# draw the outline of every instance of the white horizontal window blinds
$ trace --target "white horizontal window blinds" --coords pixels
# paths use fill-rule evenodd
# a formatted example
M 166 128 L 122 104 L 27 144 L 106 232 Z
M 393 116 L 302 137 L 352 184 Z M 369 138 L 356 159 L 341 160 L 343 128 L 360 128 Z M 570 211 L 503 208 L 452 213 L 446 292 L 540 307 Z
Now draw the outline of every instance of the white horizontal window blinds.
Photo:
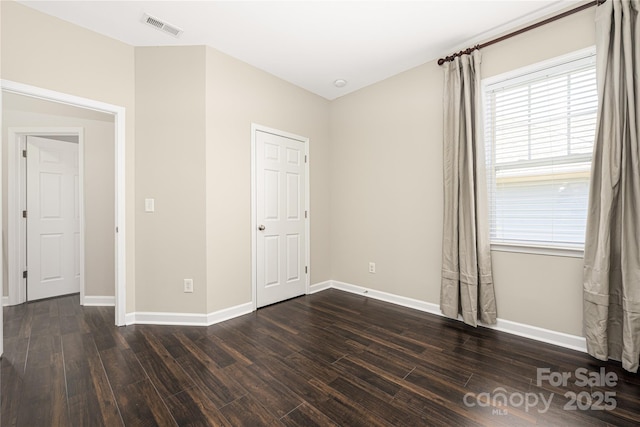
M 595 132 L 597 108 L 597 93 L 594 54 L 578 59 L 573 60 L 486 85 L 484 93 L 485 107 L 485 135 L 490 215 L 490 230 L 492 243 L 497 243 L 550 247 L 583 248 L 586 222 L 590 169 Z

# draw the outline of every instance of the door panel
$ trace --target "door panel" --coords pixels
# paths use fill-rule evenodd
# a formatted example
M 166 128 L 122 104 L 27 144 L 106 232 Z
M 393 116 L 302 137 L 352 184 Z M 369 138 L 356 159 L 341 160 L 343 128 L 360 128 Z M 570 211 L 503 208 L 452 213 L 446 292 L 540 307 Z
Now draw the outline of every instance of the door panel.
M 260 307 L 304 294 L 306 290 L 306 274 L 304 274 L 306 259 L 306 221 L 304 213 L 306 199 L 305 186 L 304 142 L 262 131 L 256 131 L 256 183 L 257 223 L 259 227 L 257 234 L 257 290 L 257 306 Z
M 29 274 L 27 281 L 27 300 L 33 300 L 78 292 L 80 288 L 80 233 L 78 181 L 78 144 L 30 136 L 27 140 L 27 267 Z
M 295 281 L 300 279 L 300 235 L 295 234 L 293 235 L 287 235 L 287 254 L 286 258 L 287 262 L 287 275 L 286 279 L 288 283 L 289 282 Z

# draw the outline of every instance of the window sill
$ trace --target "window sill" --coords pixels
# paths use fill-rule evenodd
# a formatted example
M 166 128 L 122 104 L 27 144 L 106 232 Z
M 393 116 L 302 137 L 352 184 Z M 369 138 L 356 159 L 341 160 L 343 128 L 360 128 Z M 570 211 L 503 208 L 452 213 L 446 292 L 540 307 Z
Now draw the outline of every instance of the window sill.
M 573 247 L 569 246 L 565 247 L 557 247 L 541 246 L 533 244 L 519 244 L 499 242 L 495 242 L 490 244 L 491 251 L 504 252 L 525 253 L 530 254 L 552 256 L 578 258 L 584 258 L 584 247 Z

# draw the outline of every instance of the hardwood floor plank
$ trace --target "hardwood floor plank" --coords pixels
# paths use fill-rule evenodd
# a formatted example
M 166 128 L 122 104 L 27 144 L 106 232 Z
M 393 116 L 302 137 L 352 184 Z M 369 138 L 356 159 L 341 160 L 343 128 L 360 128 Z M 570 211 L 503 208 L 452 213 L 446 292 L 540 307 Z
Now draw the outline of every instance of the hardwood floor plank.
M 58 313 L 60 317 L 77 317 L 81 310 L 80 301 L 80 294 L 73 294 L 67 296 L 55 299 L 58 309 Z
M 98 306 L 94 309 L 88 309 L 85 307 L 82 311 L 82 320 L 84 324 L 87 331 L 92 333 L 96 335 L 106 334 L 106 327 L 112 325 L 111 321 L 110 323 L 106 322 L 101 313 Z
M 331 386 L 312 378 L 309 382 L 313 387 L 327 396 L 327 399 L 317 400 L 312 403 L 316 408 L 332 419 L 340 420 L 340 424 L 351 426 L 391 426 L 394 425 L 376 416 L 358 404 L 352 397 L 346 396 Z M 338 377 L 335 381 L 339 380 Z
M 564 408 L 568 401 L 562 395 L 556 395 L 553 400 L 549 410 L 541 414 L 537 414 L 536 424 L 541 425 L 562 425 L 586 427 L 607 426 L 623 427 L 628 426 L 638 425 L 637 420 L 633 422 L 625 421 L 614 417 L 610 418 L 611 422 L 606 422 L 598 419 L 598 413 L 590 410 L 568 410 Z
M 393 376 L 387 374 L 384 370 L 368 364 L 362 361 L 355 356 L 349 355 L 339 360 L 333 364 L 338 370 L 357 378 L 368 385 L 370 387 L 374 388 L 387 395 L 389 401 L 401 388 L 400 382 L 402 377 L 393 378 Z
M 232 425 L 215 406 L 213 402 L 197 387 L 195 387 L 176 394 L 170 397 L 166 401 L 167 405 L 175 420 L 179 426 L 201 426 L 203 427 L 210 426 L 231 427 Z
M 260 348 L 280 356 L 284 357 L 301 349 L 293 339 L 297 334 L 291 334 L 286 330 L 275 327 L 269 322 L 262 322 L 262 317 L 254 318 L 250 321 L 238 322 L 231 326 L 236 340 L 239 336 L 243 341 L 251 343 L 256 348 Z
M 67 315 L 60 317 L 59 323 L 60 321 L 60 331 L 61 335 L 73 333 L 78 333 L 83 332 L 82 329 L 80 320 L 77 316 Z
M 261 320 L 263 325 L 267 328 L 271 330 L 275 329 L 280 334 L 285 332 L 292 335 L 298 335 L 300 322 L 295 319 L 296 312 L 289 311 L 285 317 L 281 317 L 282 312 L 276 304 L 271 306 L 268 306 L 260 310 L 257 314 L 258 319 Z M 297 325 L 296 327 L 290 326 L 290 324 Z
M 59 317 L 56 315 L 53 316 L 49 314 L 49 309 L 47 312 L 39 314 L 34 314 L 31 327 L 32 329 L 31 336 L 46 335 L 51 335 L 60 336 L 61 334 L 60 324 Z M 48 304 L 47 309 L 51 306 Z
M 12 318 L 15 316 L 19 323 L 19 327 L 16 335 L 10 335 L 7 337 L 12 337 L 12 336 L 25 338 L 29 338 L 31 334 L 33 319 L 33 305 L 24 303 L 17 306 L 5 308 L 3 313 L 5 320 L 4 324 L 10 323 Z
M 65 364 L 65 370 L 70 421 L 73 425 L 110 426 L 122 425 L 122 422 L 112 390 L 93 340 L 90 334 L 74 334 L 62 335 L 62 342 Z
M 183 329 L 182 327 L 174 326 L 160 326 L 150 325 L 144 330 L 150 335 L 156 338 L 158 342 L 166 351 L 170 356 L 176 359 L 184 355 L 187 351 L 181 342 L 176 338 L 175 334 L 180 334 Z
M 266 370 L 254 364 L 249 366 L 235 365 L 228 367 L 225 371 L 252 396 L 264 406 L 274 417 L 279 419 L 303 403 L 303 399 L 298 396 L 294 392 L 279 381 Z
M 468 333 L 458 328 L 450 327 L 450 323 L 430 322 L 423 322 L 418 325 L 413 325 L 408 329 L 402 332 L 403 335 L 413 339 L 422 340 L 426 340 L 429 345 L 440 350 L 452 350 L 457 347 L 462 345 L 471 338 Z
M 209 399 L 213 401 L 217 408 L 219 408 L 243 396 L 247 393 L 245 389 L 238 385 L 236 381 L 209 359 L 200 359 L 189 352 L 179 359 L 178 363 L 193 383 L 206 393 Z
M 299 298 L 292 301 L 287 306 L 287 310 L 274 311 L 269 313 L 270 316 L 277 319 L 283 323 L 296 325 L 294 330 L 298 331 L 298 333 L 303 333 L 308 327 L 322 329 L 333 324 L 335 319 L 314 312 L 309 305 L 300 303 L 305 298 Z
M 311 307 L 312 312 L 334 319 L 334 324 L 338 322 L 358 329 L 365 329 L 371 325 L 363 317 L 361 313 L 350 308 L 341 307 L 332 303 L 326 303 L 320 301 Z
M 283 424 L 276 419 L 255 399 L 248 394 L 238 399 L 219 409 L 222 413 L 229 421 L 233 426 L 277 426 Z
M 112 388 L 118 388 L 135 383 L 147 378 L 145 373 L 136 356 L 130 348 L 122 349 L 114 347 L 99 352 L 104 368 Z
M 365 346 L 357 342 L 351 340 L 347 341 L 338 337 L 325 329 L 312 329 L 307 332 L 304 337 L 300 337 L 300 341 L 303 342 L 303 349 L 301 353 L 309 354 L 312 358 L 330 363 L 332 363 L 348 354 L 364 351 Z
M 82 338 L 79 334 L 69 334 L 62 337 L 63 343 L 63 348 L 69 349 L 69 354 L 65 354 L 65 370 L 67 389 L 67 396 L 69 408 L 69 417 L 73 425 L 103 425 L 101 412 L 97 394 L 93 387 L 93 382 L 89 366 L 86 357 L 90 357 L 85 352 L 83 347 Z
M 397 426 L 400 425 L 422 425 L 426 424 L 427 420 L 422 414 L 420 410 L 415 410 L 403 403 L 393 404 L 391 396 L 372 386 L 367 381 L 359 381 L 360 378 L 339 377 L 328 385 L 334 390 L 363 408 L 372 416 L 379 420 L 384 420 L 391 425 Z
M 139 382 L 131 384 L 125 386 L 114 390 L 114 392 L 125 426 L 176 426 L 177 424 L 164 402 L 148 379 Z
M 23 391 L 24 362 L 16 364 L 12 363 L 9 357 L 5 354 L 2 359 L 0 373 L 0 398 L 2 396 L 0 410 L 0 426 L 12 426 L 16 424 L 20 402 L 20 397 Z M 25 340 L 26 339 L 11 339 L 12 341 Z
M 100 412 L 102 416 L 102 420 L 105 426 L 112 426 L 121 425 L 123 421 L 117 405 L 111 384 L 107 376 L 101 359 L 94 344 L 94 348 L 91 355 L 88 359 L 90 372 L 93 382 L 95 392 L 98 399 Z
M 142 327 L 140 334 L 139 340 L 137 341 L 140 351 L 136 352 L 136 356 L 147 376 L 151 381 L 161 397 L 165 398 L 194 386 L 193 382 L 180 366 L 180 365 L 161 344 L 159 339 L 146 329 Z
M 333 339 L 337 342 L 348 342 L 357 343 L 356 345 L 361 348 L 367 348 L 374 342 L 363 332 L 365 331 L 351 328 L 347 325 L 343 324 L 340 322 L 336 322 L 320 330 L 326 334 L 327 333 L 332 335 L 339 340 Z
M 186 339 L 194 344 L 194 347 L 199 349 L 203 352 L 221 368 L 234 364 L 237 360 L 232 353 L 208 337 L 202 337 L 195 340 L 186 335 L 180 334 Z
M 216 336 L 208 336 L 207 339 L 213 342 L 216 346 L 220 348 L 234 359 L 234 363 L 241 363 L 247 365 L 249 365 L 253 363 L 251 359 L 247 357 L 240 351 L 234 347 L 232 343 L 228 343 Z
M 483 376 L 500 381 L 506 378 L 516 378 L 520 381 L 526 382 L 530 380 L 532 374 L 535 370 L 530 366 L 525 365 L 505 355 L 501 355 L 495 358 L 491 356 L 466 349 L 458 347 L 450 353 L 447 353 L 451 360 L 456 360 L 463 364 L 472 368 L 472 372 L 481 372 Z
M 471 376 L 472 372 L 469 366 L 460 362 L 454 358 L 439 351 L 426 351 L 418 355 L 408 353 L 400 349 L 390 347 L 383 345 L 376 344 L 369 347 L 367 351 L 383 359 L 398 360 L 402 361 L 402 363 L 416 367 L 422 367 L 430 371 L 432 375 L 436 376 L 456 384 L 464 385 Z
M 624 392 L 625 388 L 624 382 L 618 382 L 614 387 L 577 387 L 573 379 L 567 382 L 574 385 L 564 388 L 539 387 L 534 384 L 531 389 L 532 392 L 548 396 L 553 395 L 553 400 L 549 413 L 544 413 L 539 416 L 539 420 L 545 420 L 555 417 L 560 413 L 567 413 L 565 418 L 572 419 L 584 425 L 594 425 L 601 423 L 618 426 L 633 425 L 638 425 L 638 416 L 640 409 L 638 387 L 634 386 Z M 598 397 L 598 393 L 609 392 L 612 399 L 616 406 L 615 410 L 603 410 L 608 407 L 607 402 Z M 587 395 L 585 399 L 581 399 L 578 403 L 569 396 L 565 396 L 565 390 L 569 390 L 578 395 Z M 597 369 L 590 371 L 600 373 Z
M 327 383 L 332 381 L 342 374 L 336 368 L 332 362 L 328 362 L 316 359 L 314 353 L 304 350 L 299 353 L 293 354 L 284 359 L 283 360 L 287 367 L 294 370 L 296 374 L 307 380 L 315 378 Z M 271 363 L 275 362 L 272 358 Z
M 233 349 L 233 355 L 242 355 L 239 357 L 235 357 L 239 360 L 247 360 L 249 365 L 250 361 L 264 354 L 265 350 L 259 346 L 254 341 L 246 339 L 248 338 L 233 327 L 231 323 L 223 322 L 225 323 L 219 324 L 220 328 L 215 336 L 219 339 L 215 341 L 222 344 L 226 350 Z M 245 319 L 235 319 L 233 320 L 240 320 L 234 324 L 244 325 L 247 321 L 253 323 L 253 318 L 247 318 Z
M 152 352 L 152 348 L 147 341 L 145 336 L 143 333 L 144 327 L 142 327 L 147 325 L 135 325 L 132 327 L 127 326 L 123 331 L 118 331 L 125 339 L 128 347 L 136 354 L 144 352 Z M 116 345 L 116 341 L 114 337 L 113 341 L 113 345 L 111 347 Z M 99 346 L 97 346 L 99 350 L 103 349 Z
M 395 356 L 391 353 L 387 352 L 376 352 L 371 346 L 364 351 L 347 357 L 368 368 L 375 367 L 376 371 L 384 373 L 386 375 L 393 377 L 404 378 L 417 367 L 417 363 L 414 363 Z M 378 353 L 383 353 L 383 356 Z
M 420 410 L 427 419 L 427 425 L 440 426 L 445 426 L 458 425 L 462 426 L 479 425 L 491 425 L 491 423 L 484 424 L 480 421 L 475 421 L 469 417 L 460 414 L 454 411 L 447 405 L 442 403 L 436 395 L 422 391 L 417 391 L 409 387 L 410 388 L 404 388 L 396 395 L 395 399 L 417 410 Z
M 295 426 L 318 427 L 337 427 L 339 425 L 317 409 L 305 402 L 283 417 L 280 420 L 284 425 L 293 427 Z
M 3 317 L 7 318 L 4 322 L 4 340 L 18 338 L 28 339 L 30 334 L 25 332 L 23 329 L 25 325 L 26 310 L 21 310 L 19 305 L 15 307 L 4 307 L 5 316 Z
M 64 365 L 59 336 L 39 335 L 32 338 L 23 381 L 22 392 L 19 398 L 20 401 L 16 419 L 16 425 L 30 426 L 49 425 L 70 425 L 65 382 Z
M 162 397 L 167 397 L 194 386 L 194 382 L 184 372 L 176 360 L 153 353 L 144 352 L 136 355 L 145 372 Z
M 9 367 L 21 376 L 24 374 L 30 339 L 28 338 L 15 337 L 13 338 L 4 338 L 4 353 L 2 357 L 2 367 Z
M 281 332 L 271 327 L 271 325 L 267 328 L 259 327 L 255 329 L 259 335 L 254 336 L 253 341 L 270 352 L 281 357 L 286 357 L 290 354 L 300 351 L 303 347 L 298 344 L 288 332 Z
M 297 395 L 310 404 L 315 405 L 330 398 L 330 396 L 319 389 L 311 385 L 310 381 L 317 379 L 315 375 L 317 372 L 322 377 L 330 378 L 332 380 L 340 376 L 342 374 L 329 364 L 319 364 L 307 358 L 302 358 L 298 359 L 290 357 L 284 360 L 267 355 L 255 363 L 270 373 L 269 374 L 278 379 Z
M 253 313 L 207 327 L 133 325 L 114 327 L 114 307 L 80 307 L 78 294 L 4 308 L 4 353 L 0 366 L 0 421 L 3 426 L 80 425 L 150 425 L 243 425 L 448 426 L 452 425 L 519 426 L 535 425 L 634 426 L 640 424 L 640 375 L 624 371 L 619 362 L 602 362 L 578 352 L 483 328 L 472 328 L 459 322 L 333 289 L 268 306 Z M 597 373 L 601 368 L 619 377 L 616 385 L 580 387 L 573 380 L 565 384 L 536 383 L 540 367 L 552 372 L 574 374 L 579 367 Z M 582 393 L 582 400 L 607 392 L 615 394 L 617 408 L 606 412 L 591 406 L 568 409 L 566 393 Z M 555 396 L 547 408 L 540 400 L 528 407 L 518 404 L 517 396 Z M 499 393 L 516 398 L 502 406 Z

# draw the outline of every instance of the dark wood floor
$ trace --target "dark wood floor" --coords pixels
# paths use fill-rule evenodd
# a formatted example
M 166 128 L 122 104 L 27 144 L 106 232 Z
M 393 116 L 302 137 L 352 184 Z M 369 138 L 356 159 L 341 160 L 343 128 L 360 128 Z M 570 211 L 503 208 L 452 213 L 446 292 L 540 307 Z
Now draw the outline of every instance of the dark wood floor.
M 139 326 L 113 327 L 114 308 L 80 307 L 77 295 L 5 308 L 4 355 L 1 365 L 1 426 L 229 425 L 234 426 L 284 425 L 401 426 L 436 425 L 595 425 L 638 425 L 640 421 L 640 375 L 625 373 L 618 363 L 599 363 L 587 355 L 483 328 L 474 329 L 454 321 L 335 290 L 330 290 L 267 307 L 251 314 L 209 327 Z M 578 367 L 590 374 L 605 372 L 618 378 L 616 386 L 580 386 L 575 377 Z M 571 373 L 566 386 L 537 381 L 537 368 L 547 368 L 550 375 Z M 574 403 L 566 393 L 573 393 L 581 398 Z M 506 398 L 508 406 L 499 406 L 501 396 Z

